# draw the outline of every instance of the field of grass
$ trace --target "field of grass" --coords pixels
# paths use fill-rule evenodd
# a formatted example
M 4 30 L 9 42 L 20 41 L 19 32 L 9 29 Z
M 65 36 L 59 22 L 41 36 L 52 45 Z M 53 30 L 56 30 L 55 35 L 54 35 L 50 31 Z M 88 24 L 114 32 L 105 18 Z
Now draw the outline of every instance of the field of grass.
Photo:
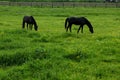
M 120 8 L 50 8 L 28 7 L 20 7 L 4 6 L 0 6 L 0 80 L 119 80 L 120 78 Z M 70 16 L 83 16 L 87 18 L 92 24 L 94 28 L 94 34 L 90 33 L 87 26 L 84 27 L 84 33 L 81 33 L 77 34 L 77 32 L 78 26 L 73 25 L 72 29 L 72 33 L 68 32 L 66 34 L 64 27 L 64 23 L 65 19 Z M 36 20 L 39 27 L 38 31 L 24 29 L 24 31 L 21 26 L 22 22 L 22 19 L 24 15 L 33 15 Z

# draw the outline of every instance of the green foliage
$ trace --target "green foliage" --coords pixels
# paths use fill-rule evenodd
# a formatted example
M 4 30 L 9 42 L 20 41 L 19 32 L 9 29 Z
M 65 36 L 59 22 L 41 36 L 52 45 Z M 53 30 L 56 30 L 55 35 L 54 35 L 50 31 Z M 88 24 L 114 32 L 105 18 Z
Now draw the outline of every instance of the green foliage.
M 85 2 L 100 1 L 102 0 L 5 0 L 6 1 L 19 2 L 74 2 L 72 1 L 77 2 L 81 2 L 79 1 L 83 2 L 82 1 Z M 0 0 L 0 1 L 4 1 L 4 0 Z
M 120 78 L 119 76 L 120 72 L 120 48 L 119 50 L 120 44 L 120 29 L 119 25 L 120 21 L 119 14 L 120 16 L 120 12 L 119 8 L 63 8 L 49 8 L 27 7 L 4 6 L 3 6 L 0 6 L 0 42 L 0 80 L 119 80 Z M 84 33 L 81 33 L 77 34 L 77 32 L 78 26 L 74 25 L 73 25 L 71 34 L 68 30 L 67 34 L 64 27 L 64 22 L 67 16 L 68 17 L 70 16 L 83 16 L 89 19 L 93 26 L 95 33 L 91 34 L 88 28 L 85 24 L 84 29 Z M 24 15 L 33 15 L 39 27 L 37 31 L 32 30 L 22 29 L 22 19 Z

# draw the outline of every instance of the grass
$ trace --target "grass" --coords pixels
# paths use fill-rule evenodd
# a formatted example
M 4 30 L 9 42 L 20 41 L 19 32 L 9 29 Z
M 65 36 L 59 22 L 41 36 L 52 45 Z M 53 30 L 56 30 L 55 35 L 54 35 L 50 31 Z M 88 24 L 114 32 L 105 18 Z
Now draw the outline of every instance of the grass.
M 120 12 L 119 8 L 48 8 L 30 7 L 0 6 L 0 80 L 119 80 L 120 68 L 120 49 L 119 51 L 120 43 L 120 27 L 119 25 L 120 21 L 120 17 L 119 19 Z M 82 33 L 77 34 L 77 31 L 78 27 L 74 25 L 73 25 L 72 29 L 72 33 L 68 32 L 66 34 L 64 27 L 64 22 L 65 18 L 71 16 L 84 16 L 88 18 L 92 24 L 94 28 L 95 33 L 91 34 L 88 29 L 86 25 L 84 28 L 84 31 L 83 35 Z M 38 23 L 39 29 L 38 31 L 31 30 L 21 29 L 22 19 L 24 15 L 33 15 Z

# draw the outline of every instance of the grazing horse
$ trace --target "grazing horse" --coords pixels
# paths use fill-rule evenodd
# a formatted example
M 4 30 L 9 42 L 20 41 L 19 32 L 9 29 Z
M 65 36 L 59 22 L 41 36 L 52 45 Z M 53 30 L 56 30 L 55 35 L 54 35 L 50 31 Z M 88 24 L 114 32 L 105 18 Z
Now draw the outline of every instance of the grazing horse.
M 34 28 L 37 32 L 38 27 L 36 22 L 33 16 L 24 16 L 23 19 L 22 28 L 25 28 L 25 23 L 27 23 L 27 30 L 28 28 L 28 24 L 29 26 L 29 27 L 32 31 L 32 27 L 34 24 Z
M 93 33 L 94 33 L 93 28 L 90 22 L 84 17 L 68 17 L 67 19 L 66 17 L 65 24 L 65 28 L 67 33 L 69 27 L 70 33 L 71 31 L 72 24 L 79 25 L 80 25 L 79 29 L 78 29 L 77 33 L 79 33 L 80 28 L 82 33 L 83 33 L 83 26 L 86 24 L 88 27 L 90 32 Z M 68 26 L 67 24 L 68 22 Z M 82 28 L 82 29 L 81 30 L 81 28 Z

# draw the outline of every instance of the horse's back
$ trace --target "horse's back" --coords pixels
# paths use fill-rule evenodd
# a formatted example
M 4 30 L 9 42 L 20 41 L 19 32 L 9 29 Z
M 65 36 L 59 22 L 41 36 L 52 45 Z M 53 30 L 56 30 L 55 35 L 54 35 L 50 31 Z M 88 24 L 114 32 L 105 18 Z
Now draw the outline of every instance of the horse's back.
M 69 18 L 68 22 L 71 24 L 80 25 L 81 24 L 85 24 L 87 19 L 84 17 L 69 17 L 68 20 Z
M 30 24 L 34 22 L 34 18 L 31 16 L 24 16 L 23 19 L 23 21 L 29 23 Z
M 23 19 L 23 21 L 27 21 L 29 18 L 29 16 L 24 16 Z

